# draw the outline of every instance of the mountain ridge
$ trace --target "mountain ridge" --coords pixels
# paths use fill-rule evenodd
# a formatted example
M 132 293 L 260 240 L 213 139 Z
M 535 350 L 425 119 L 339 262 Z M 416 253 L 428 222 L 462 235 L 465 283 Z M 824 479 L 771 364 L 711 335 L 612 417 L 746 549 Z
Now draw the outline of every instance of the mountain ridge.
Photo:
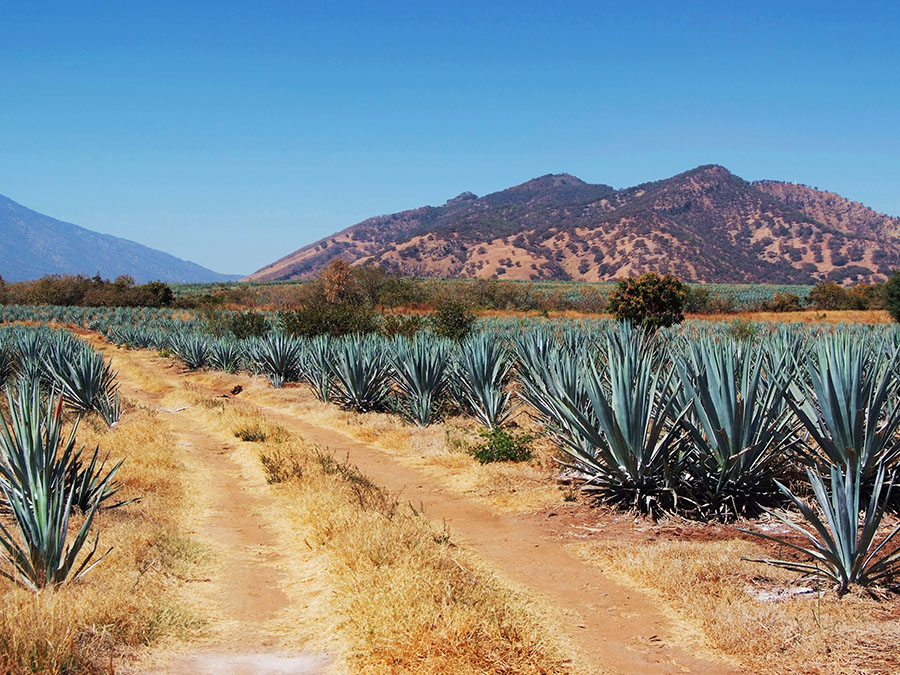
M 111 279 L 121 275 L 130 275 L 139 283 L 156 280 L 177 283 L 236 280 L 240 275 L 220 274 L 196 264 L 127 239 L 101 233 L 39 213 L 0 194 L 0 274 L 6 281 L 17 282 L 54 274 L 91 276 L 98 274 Z
M 247 277 L 250 281 L 314 277 L 332 258 L 340 257 L 353 264 L 376 263 L 400 273 L 422 276 L 500 277 L 510 279 L 564 279 L 599 281 L 638 275 L 648 271 L 673 274 L 685 280 L 736 283 L 811 283 L 826 279 L 844 283 L 882 281 L 900 262 L 900 221 L 837 195 L 800 185 L 773 181 L 747 181 L 719 165 L 709 163 L 664 179 L 621 189 L 585 182 L 570 174 L 547 174 L 481 197 L 467 191 L 439 206 L 428 206 L 370 218 L 294 251 Z

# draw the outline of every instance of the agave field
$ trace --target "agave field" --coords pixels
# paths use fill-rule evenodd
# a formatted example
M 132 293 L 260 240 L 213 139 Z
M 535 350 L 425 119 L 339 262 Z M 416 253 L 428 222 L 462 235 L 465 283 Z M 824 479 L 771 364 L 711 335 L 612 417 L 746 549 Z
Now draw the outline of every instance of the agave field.
M 770 513 L 798 535 L 779 540 L 795 553 L 786 560 L 764 560 L 807 575 L 827 577 L 840 594 L 857 585 L 885 584 L 898 569 L 897 529 L 885 528 L 885 514 L 898 506 L 890 493 L 900 458 L 900 333 L 896 326 L 763 325 L 749 336 L 736 336 L 730 324 L 690 322 L 652 334 L 615 321 L 492 320 L 480 322 L 473 334 L 458 344 L 423 331 L 413 338 L 368 336 L 293 338 L 273 328 L 266 336 L 241 340 L 211 336 L 198 318 L 157 310 L 7 307 L 5 319 L 70 322 L 100 332 L 120 347 L 150 349 L 174 355 L 188 370 L 211 369 L 265 376 L 274 387 L 301 382 L 320 400 L 361 413 L 394 412 L 413 425 L 428 426 L 451 414 L 467 414 L 488 429 L 501 427 L 518 415 L 529 415 L 559 449 L 567 474 L 597 501 L 657 518 L 670 514 L 691 520 L 729 522 Z M 95 411 L 111 424 L 118 414 L 113 373 L 100 357 L 64 332 L 13 329 L 3 335 L 3 369 L 19 393 L 10 400 L 11 415 L 23 424 L 52 424 L 52 411 L 40 418 L 37 391 L 44 389 L 77 412 Z M 9 472 L 4 483 L 8 502 L 14 503 L 16 478 Z M 16 433 L 6 435 L 7 456 L 18 441 Z
M 104 556 L 96 556 L 98 540 L 88 546 L 89 534 L 98 509 L 122 505 L 107 501 L 120 489 L 114 478 L 120 464 L 107 469 L 98 447 L 90 453 L 76 447 L 76 435 L 81 415 L 95 414 L 108 425 L 116 424 L 121 414 L 115 373 L 101 355 L 69 333 L 45 328 L 17 327 L 0 329 L 0 379 L 6 391 L 8 414 L 0 419 L 0 507 L 7 512 L 9 527 L 0 519 L 0 544 L 10 567 L 0 568 L 1 575 L 30 588 L 37 589 L 79 579 Z M 69 434 L 63 434 L 63 408 L 71 410 L 77 416 Z M 73 538 L 69 530 L 70 517 L 77 511 L 83 518 Z

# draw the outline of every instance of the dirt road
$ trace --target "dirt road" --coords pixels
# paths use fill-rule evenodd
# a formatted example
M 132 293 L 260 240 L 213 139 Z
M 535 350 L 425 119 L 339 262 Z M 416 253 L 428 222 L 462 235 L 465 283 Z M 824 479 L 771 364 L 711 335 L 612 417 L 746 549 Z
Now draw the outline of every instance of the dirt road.
M 447 490 L 415 469 L 403 466 L 386 453 L 343 434 L 286 413 L 275 404 L 254 401 L 251 391 L 229 400 L 229 405 L 248 407 L 358 466 L 370 479 L 416 505 L 421 504 L 432 519 L 447 522 L 454 540 L 478 553 L 496 572 L 542 596 L 562 612 L 578 652 L 601 673 L 729 673 L 738 671 L 726 663 L 703 658 L 676 644 L 673 626 L 642 593 L 624 587 L 603 574 L 599 568 L 573 557 L 541 523 L 517 515 L 501 514 Z M 265 624 L 287 601 L 278 589 L 279 577 L 273 558 L 276 554 L 265 547 L 270 535 L 261 508 L 246 508 L 249 500 L 257 506 L 264 496 L 251 491 L 239 466 L 229 458 L 229 445 L 199 428 L 189 409 L 166 413 L 180 436 L 204 461 L 211 504 L 202 534 L 229 551 L 222 573 L 212 584 L 222 612 L 234 623 L 234 632 L 221 645 L 233 639 L 240 646 L 226 670 L 210 644 L 206 650 L 171 661 L 163 672 L 315 672 L 324 661 L 320 655 L 289 655 L 295 662 L 241 665 L 241 659 L 278 659 L 279 655 L 266 652 L 278 642 L 265 628 Z M 96 340 L 94 344 L 122 360 L 159 373 L 167 364 L 148 352 L 118 352 Z M 143 389 L 141 381 L 120 374 L 124 394 L 150 403 L 160 395 Z M 191 377 L 168 367 L 167 382 L 174 389 Z M 234 384 L 247 384 L 247 376 L 235 375 Z M 217 671 L 204 665 L 211 658 Z

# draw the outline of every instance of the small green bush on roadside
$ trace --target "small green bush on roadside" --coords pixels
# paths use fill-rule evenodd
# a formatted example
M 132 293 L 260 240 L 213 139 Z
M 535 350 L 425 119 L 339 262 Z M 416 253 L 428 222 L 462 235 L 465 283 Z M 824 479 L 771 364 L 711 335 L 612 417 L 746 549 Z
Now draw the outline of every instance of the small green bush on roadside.
M 509 462 L 519 462 L 531 460 L 532 454 L 532 447 L 533 437 L 527 434 L 516 434 L 499 427 L 483 431 L 479 434 L 485 441 L 471 448 L 470 454 L 483 464 L 502 461 Z

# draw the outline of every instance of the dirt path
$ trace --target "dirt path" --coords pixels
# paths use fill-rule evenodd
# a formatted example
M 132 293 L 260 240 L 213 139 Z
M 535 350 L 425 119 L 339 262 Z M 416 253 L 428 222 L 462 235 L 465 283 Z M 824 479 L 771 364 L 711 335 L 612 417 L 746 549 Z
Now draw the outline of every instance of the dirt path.
M 616 673 L 731 673 L 739 671 L 728 664 L 698 657 L 675 643 L 674 628 L 645 595 L 625 587 L 604 575 L 599 568 L 573 557 L 545 526 L 526 517 L 497 513 L 449 491 L 415 469 L 401 465 L 388 454 L 334 430 L 319 427 L 268 404 L 253 402 L 248 391 L 230 403 L 254 409 L 312 442 L 329 448 L 339 459 L 347 458 L 372 480 L 417 506 L 421 504 L 431 518 L 448 523 L 455 540 L 477 551 L 495 570 L 546 598 L 564 613 L 575 645 L 585 658 L 601 671 Z M 246 551 L 265 546 L 266 524 L 244 508 L 238 510 L 228 506 L 243 499 L 239 467 L 228 459 L 226 447 L 191 425 L 189 411 L 172 413 L 189 442 L 206 458 L 208 474 L 215 478 L 218 504 L 210 518 L 207 535 L 244 554 L 230 563 L 219 583 L 224 596 L 223 609 L 235 620 L 243 650 L 264 650 L 271 638 L 259 627 L 284 600 L 277 591 L 277 571 L 267 565 L 266 555 L 246 556 Z M 163 672 L 316 672 L 312 670 L 240 670 L 236 664 L 231 670 L 203 670 L 202 658 L 213 658 L 208 655 L 193 655 L 194 661 L 177 663 L 194 667 Z M 124 393 L 140 399 L 159 397 L 142 390 L 139 382 L 131 382 L 120 376 Z M 160 372 L 158 360 L 146 353 L 117 354 Z M 172 369 L 167 377 L 174 388 L 186 379 Z
M 145 391 L 135 383 L 122 380 L 122 391 L 126 396 L 158 410 L 171 425 L 179 448 L 188 454 L 194 471 L 193 482 L 200 513 L 195 536 L 213 550 L 219 569 L 200 591 L 207 605 L 213 608 L 210 636 L 199 648 L 186 653 L 160 656 L 136 671 L 147 674 L 312 675 L 320 672 L 329 659 L 322 654 L 282 652 L 280 634 L 268 626 L 290 602 L 280 586 L 285 575 L 278 568 L 280 556 L 272 544 L 276 537 L 266 514 L 274 510 L 274 502 L 259 489 L 260 477 L 248 475 L 232 455 L 235 447 L 204 431 L 200 421 L 192 417 L 190 410 L 167 410 L 159 405 L 160 394 Z

